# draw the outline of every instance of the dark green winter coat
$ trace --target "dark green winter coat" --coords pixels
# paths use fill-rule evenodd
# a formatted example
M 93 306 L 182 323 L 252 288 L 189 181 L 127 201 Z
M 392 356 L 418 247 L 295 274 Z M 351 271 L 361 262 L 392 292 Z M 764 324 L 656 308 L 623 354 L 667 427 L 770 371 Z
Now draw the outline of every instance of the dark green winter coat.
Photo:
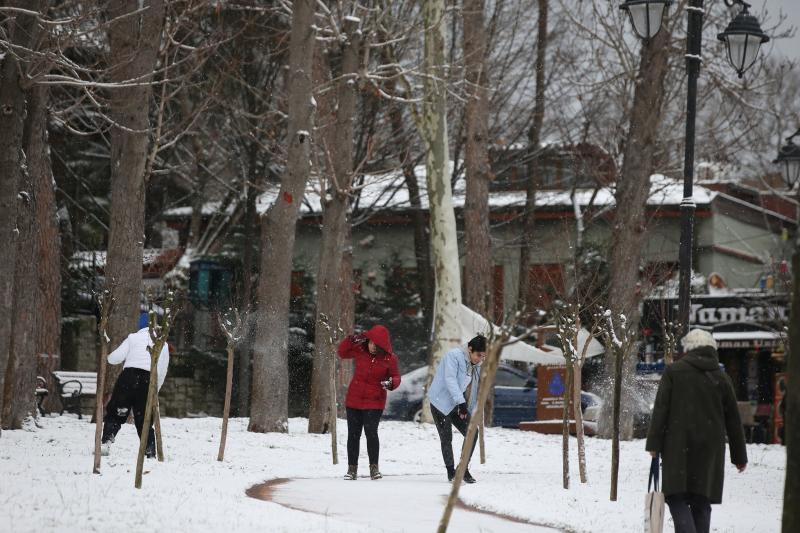
M 663 475 L 662 490 L 665 495 L 684 493 L 704 495 L 713 503 L 721 503 L 723 487 L 726 433 L 730 446 L 731 462 L 736 465 L 747 464 L 745 440 L 731 379 L 719 368 L 716 350 L 708 345 L 690 351 L 682 359 L 667 367 L 659 385 L 647 438 L 646 450 L 662 453 Z

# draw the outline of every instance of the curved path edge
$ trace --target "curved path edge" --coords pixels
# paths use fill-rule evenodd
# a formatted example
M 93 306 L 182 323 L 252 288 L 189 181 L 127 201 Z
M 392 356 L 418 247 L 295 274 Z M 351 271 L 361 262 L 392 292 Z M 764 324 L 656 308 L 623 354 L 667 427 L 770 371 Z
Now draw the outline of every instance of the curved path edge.
M 294 510 L 304 512 L 310 512 L 315 514 L 324 515 L 324 513 L 310 510 L 294 506 L 281 502 L 276 502 L 273 498 L 274 491 L 278 487 L 295 480 L 292 478 L 275 478 L 252 486 L 245 490 L 245 494 L 249 497 L 276 504 Z M 509 515 L 467 505 L 459 498 L 456 503 L 456 507 L 465 511 L 486 515 L 511 522 L 551 529 L 553 532 L 568 533 L 573 533 L 570 529 L 560 529 L 549 524 L 536 523 L 532 521 Z

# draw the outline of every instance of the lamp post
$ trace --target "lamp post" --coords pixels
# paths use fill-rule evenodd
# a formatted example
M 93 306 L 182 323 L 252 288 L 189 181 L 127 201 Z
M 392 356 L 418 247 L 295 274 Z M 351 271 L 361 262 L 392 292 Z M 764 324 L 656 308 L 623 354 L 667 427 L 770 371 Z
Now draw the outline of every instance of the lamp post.
M 800 524 L 800 452 L 800 389 L 797 385 L 800 381 L 800 212 L 798 212 L 795 246 L 792 257 L 792 293 L 788 330 L 789 337 L 786 372 L 788 386 L 785 393 L 784 438 L 787 451 L 786 480 L 784 491 L 784 504 L 782 520 L 782 532 L 797 531 Z M 790 192 L 794 189 L 800 204 L 800 148 L 793 142 L 793 138 L 800 135 L 800 128 L 795 133 L 786 139 L 787 143 L 780 148 L 777 158 L 774 162 L 780 165 L 785 182 Z
M 794 137 L 800 136 L 800 128 L 796 132 L 786 139 L 786 144 L 779 149 L 779 153 L 774 163 L 779 164 L 781 169 L 784 180 L 790 192 L 795 186 L 800 183 L 800 147 L 793 142 Z
M 700 66 L 704 0 L 690 0 L 686 9 L 688 14 L 686 50 L 687 94 L 684 162 L 683 173 L 683 199 L 680 204 L 681 218 L 681 232 L 679 254 L 679 285 L 678 318 L 681 336 L 685 335 L 689 329 L 690 289 L 695 205 L 693 197 L 694 163 L 697 83 Z M 725 43 L 729 61 L 735 68 L 739 77 L 755 62 L 761 44 L 770 40 L 761 30 L 757 20 L 748 12 L 749 4 L 741 0 L 724 0 L 728 6 L 741 5 L 743 9 L 717 38 Z M 659 31 L 663 16 L 671 5 L 671 0 L 627 0 L 619 7 L 628 13 L 635 31 L 642 39 L 650 39 Z

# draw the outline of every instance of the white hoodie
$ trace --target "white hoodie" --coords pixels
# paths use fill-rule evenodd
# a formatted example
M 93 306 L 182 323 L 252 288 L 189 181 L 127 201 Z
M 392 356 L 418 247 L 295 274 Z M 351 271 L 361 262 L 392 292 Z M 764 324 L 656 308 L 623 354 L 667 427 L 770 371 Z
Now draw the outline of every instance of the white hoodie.
M 108 355 L 107 360 L 109 364 L 115 365 L 124 362 L 124 368 L 137 368 L 150 371 L 151 363 L 151 359 L 150 354 L 147 348 L 153 345 L 150 338 L 148 326 L 134 333 L 128 335 L 121 345 Z M 164 382 L 169 364 L 169 352 L 166 342 L 160 353 L 157 365 L 158 389 L 160 389 Z

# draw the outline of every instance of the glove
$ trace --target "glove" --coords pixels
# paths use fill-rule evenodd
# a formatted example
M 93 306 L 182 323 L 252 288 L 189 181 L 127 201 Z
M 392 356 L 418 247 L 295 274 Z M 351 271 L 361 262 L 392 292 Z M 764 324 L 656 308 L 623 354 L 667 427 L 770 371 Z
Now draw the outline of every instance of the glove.
M 358 334 L 355 334 L 350 336 L 350 341 L 354 344 L 362 344 L 367 342 L 368 340 L 366 336 L 362 333 Z
M 392 378 L 390 377 L 385 380 L 380 382 L 381 386 L 385 389 L 387 390 L 391 390 L 392 382 Z
M 466 403 L 460 403 L 458 406 L 458 415 L 461 419 L 465 419 L 466 418 L 468 414 L 468 410 L 467 405 Z

